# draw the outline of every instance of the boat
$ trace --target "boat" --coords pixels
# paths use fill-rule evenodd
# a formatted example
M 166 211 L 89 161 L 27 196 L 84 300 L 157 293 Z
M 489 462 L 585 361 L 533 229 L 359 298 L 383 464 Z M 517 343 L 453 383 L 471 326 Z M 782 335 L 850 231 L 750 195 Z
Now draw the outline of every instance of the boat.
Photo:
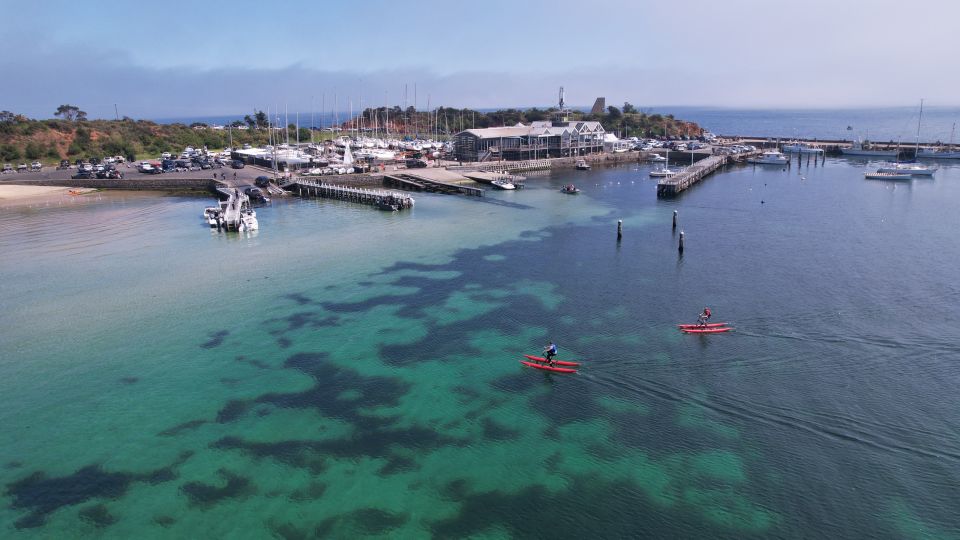
M 667 161 L 667 158 L 659 154 L 655 153 L 654 153 L 649 156 L 648 160 L 651 162 L 658 162 L 662 163 Z
M 251 209 L 246 211 L 242 214 L 240 223 L 239 230 L 246 231 L 251 231 L 258 230 L 259 226 L 255 211 Z
M 560 189 L 561 193 L 572 194 L 578 194 L 580 193 L 580 189 L 575 187 L 573 184 L 570 184 L 565 186 Z
M 714 328 L 725 327 L 729 323 L 709 323 L 703 326 L 696 324 L 678 324 L 677 326 L 682 329 L 687 328 Z
M 218 219 L 221 211 L 219 207 L 206 207 L 204 210 L 203 217 L 210 227 L 216 227 L 218 223 Z
M 562 366 L 578 366 L 581 364 L 578 362 L 570 361 L 554 360 L 554 364 Z M 523 356 L 534 362 L 546 362 L 546 358 L 531 355 L 527 355 L 523 355 Z
M 512 183 L 504 179 L 497 179 L 490 182 L 495 188 L 503 190 L 513 190 L 517 187 Z
M 578 170 L 589 170 L 591 169 L 591 165 L 584 160 L 581 159 L 576 161 L 575 168 Z
M 871 145 L 868 141 L 858 139 L 852 144 L 851 148 L 841 148 L 840 150 L 843 155 L 850 156 L 881 157 L 894 157 L 898 155 L 898 150 L 879 150 L 873 149 Z
M 808 144 L 797 141 L 792 141 L 782 145 L 781 150 L 785 153 L 808 154 L 813 154 L 822 155 L 825 151 L 821 148 L 810 147 Z
M 384 200 L 378 201 L 378 209 L 385 211 L 398 211 L 399 209 L 398 205 Z
M 754 157 L 747 159 L 748 163 L 764 165 L 780 165 L 780 166 L 789 164 L 790 157 L 776 150 L 766 150 L 758 157 Z
M 917 158 L 928 159 L 960 159 L 960 150 L 952 149 L 952 144 L 951 146 L 936 148 L 920 148 L 917 154 Z
M 878 168 L 877 172 L 884 173 L 908 174 L 914 176 L 931 176 L 939 169 L 935 166 L 929 167 L 914 163 L 889 163 Z
M 577 373 L 576 369 L 560 367 L 554 367 L 547 365 L 537 363 L 528 361 L 520 361 L 521 364 L 538 369 L 555 372 L 562 373 Z
M 681 171 L 677 170 L 671 170 L 668 163 L 669 157 L 669 150 L 666 151 L 667 157 L 664 157 L 662 161 L 664 164 L 655 169 L 650 171 L 649 176 L 653 178 L 660 178 L 669 177 L 674 175 Z
M 913 178 L 911 174 L 907 173 L 885 172 L 869 172 L 863 173 L 866 179 L 888 180 L 907 181 Z
M 702 334 L 719 333 L 728 332 L 734 328 L 728 327 L 716 327 L 714 328 L 683 328 L 679 329 L 683 332 L 688 333 Z

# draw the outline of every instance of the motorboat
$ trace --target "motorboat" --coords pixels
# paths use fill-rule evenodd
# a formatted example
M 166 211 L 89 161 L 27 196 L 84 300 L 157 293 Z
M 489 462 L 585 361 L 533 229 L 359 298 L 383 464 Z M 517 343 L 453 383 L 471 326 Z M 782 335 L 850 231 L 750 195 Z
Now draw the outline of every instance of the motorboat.
M 667 158 L 659 154 L 654 153 L 649 156 L 648 160 L 651 162 L 658 162 L 662 163 L 667 161 Z
M 915 176 L 931 176 L 937 171 L 938 167 L 934 166 L 930 167 L 914 163 L 886 163 L 878 169 L 878 172 L 887 173 L 896 173 L 909 174 Z
M 662 166 L 650 171 L 649 176 L 653 178 L 658 178 L 669 177 L 675 175 L 680 171 L 670 169 L 666 166 Z
M 495 188 L 503 190 L 513 190 L 517 187 L 511 182 L 507 180 L 503 179 L 497 179 L 490 182 Z
M 841 148 L 840 150 L 843 155 L 850 156 L 881 157 L 896 157 L 898 154 L 898 150 L 880 150 L 874 149 L 868 141 L 859 139 L 852 144 L 851 148 Z
M 825 151 L 821 148 L 812 147 L 805 143 L 802 143 L 798 141 L 794 141 L 782 145 L 781 150 L 785 153 L 808 154 L 813 154 L 822 155 Z
M 912 179 L 912 175 L 905 173 L 883 172 L 877 171 L 875 172 L 865 172 L 865 179 L 891 180 L 902 181 L 908 181 Z
M 776 150 L 766 150 L 758 157 L 754 157 L 747 159 L 748 163 L 764 165 L 789 165 L 790 157 Z
M 560 189 L 561 193 L 570 194 L 578 194 L 580 193 L 580 189 L 575 187 L 573 184 L 570 184 L 565 186 Z
M 575 168 L 578 170 L 589 170 L 591 169 L 591 165 L 584 160 L 581 159 L 576 161 Z
M 210 227 L 216 227 L 222 210 L 218 207 L 205 207 L 203 214 L 204 219 Z
M 246 231 L 251 231 L 258 230 L 259 226 L 255 211 L 251 209 L 246 211 L 241 215 L 241 219 L 240 223 L 239 230 Z

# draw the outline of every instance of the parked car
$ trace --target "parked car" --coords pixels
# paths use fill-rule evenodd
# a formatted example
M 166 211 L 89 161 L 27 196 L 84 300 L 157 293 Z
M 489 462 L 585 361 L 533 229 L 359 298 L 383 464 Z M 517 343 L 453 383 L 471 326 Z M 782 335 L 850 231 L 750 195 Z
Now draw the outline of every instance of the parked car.
M 36 171 L 40 171 L 42 168 L 42 163 L 38 161 L 35 161 L 31 163 L 31 170 Z
M 245 189 L 245 193 L 249 196 L 251 200 L 259 202 L 268 203 L 269 200 L 258 187 L 249 187 Z
M 240 169 L 244 168 L 245 165 L 243 161 L 239 160 L 233 160 L 231 163 L 231 167 L 235 169 Z
M 14 172 L 14 170 L 11 164 L 8 163 L 3 165 L 3 173 L 5 174 Z
M 96 178 L 101 179 L 123 179 L 123 173 L 115 169 L 109 169 L 96 173 Z
M 27 171 L 27 165 L 24 163 L 22 163 L 17 166 L 17 172 L 23 172 Z
M 255 183 L 256 186 L 266 188 L 269 184 L 269 178 L 265 176 L 260 176 L 256 178 Z
M 428 166 L 427 162 L 421 159 L 407 159 L 405 162 L 407 168 L 425 168 Z
M 94 178 L 94 174 L 88 171 L 79 171 L 70 177 L 73 179 L 89 179 Z
M 62 160 L 61 160 L 59 165 L 57 168 L 58 170 L 69 169 L 71 168 L 71 164 L 68 160 L 64 159 Z

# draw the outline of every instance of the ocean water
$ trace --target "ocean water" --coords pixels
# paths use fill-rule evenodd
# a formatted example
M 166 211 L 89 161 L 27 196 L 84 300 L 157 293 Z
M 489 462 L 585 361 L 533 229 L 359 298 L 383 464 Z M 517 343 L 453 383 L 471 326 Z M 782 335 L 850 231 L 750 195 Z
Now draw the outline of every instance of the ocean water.
M 946 164 L 934 178 L 894 183 L 863 180 L 863 162 L 828 159 L 824 166 L 730 168 L 674 200 L 658 200 L 644 165 L 532 176 L 522 192 L 490 192 L 483 200 L 419 193 L 414 211 L 390 214 L 342 202 L 289 199 L 257 211 L 262 229 L 249 235 L 212 233 L 201 221 L 203 197 L 97 194 L 0 214 L 0 337 L 0 474 L 3 538 L 251 537 L 562 538 L 957 538 L 960 532 L 955 496 L 960 479 L 960 338 L 955 307 L 960 296 L 954 268 L 960 256 L 955 236 L 960 167 Z M 583 365 L 577 375 L 550 374 L 519 365 L 522 353 L 536 353 L 550 340 Z M 723 335 L 685 336 L 674 325 L 693 321 L 704 305 L 737 329 Z M 579 196 L 562 195 L 557 188 L 573 181 L 583 190 Z M 686 251 L 677 253 L 678 230 L 685 232 Z M 680 229 L 670 228 L 673 210 L 679 212 Z M 624 222 L 624 237 L 616 240 L 616 220 Z

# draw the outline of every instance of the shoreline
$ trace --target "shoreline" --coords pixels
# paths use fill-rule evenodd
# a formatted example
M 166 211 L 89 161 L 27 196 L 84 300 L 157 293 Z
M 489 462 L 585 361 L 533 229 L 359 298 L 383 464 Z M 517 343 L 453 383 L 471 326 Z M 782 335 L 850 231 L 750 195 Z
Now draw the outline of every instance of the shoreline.
M 97 189 L 91 188 L 48 186 L 13 184 L 0 184 L 0 208 L 5 208 L 62 201 L 63 200 L 81 196 L 98 191 Z

